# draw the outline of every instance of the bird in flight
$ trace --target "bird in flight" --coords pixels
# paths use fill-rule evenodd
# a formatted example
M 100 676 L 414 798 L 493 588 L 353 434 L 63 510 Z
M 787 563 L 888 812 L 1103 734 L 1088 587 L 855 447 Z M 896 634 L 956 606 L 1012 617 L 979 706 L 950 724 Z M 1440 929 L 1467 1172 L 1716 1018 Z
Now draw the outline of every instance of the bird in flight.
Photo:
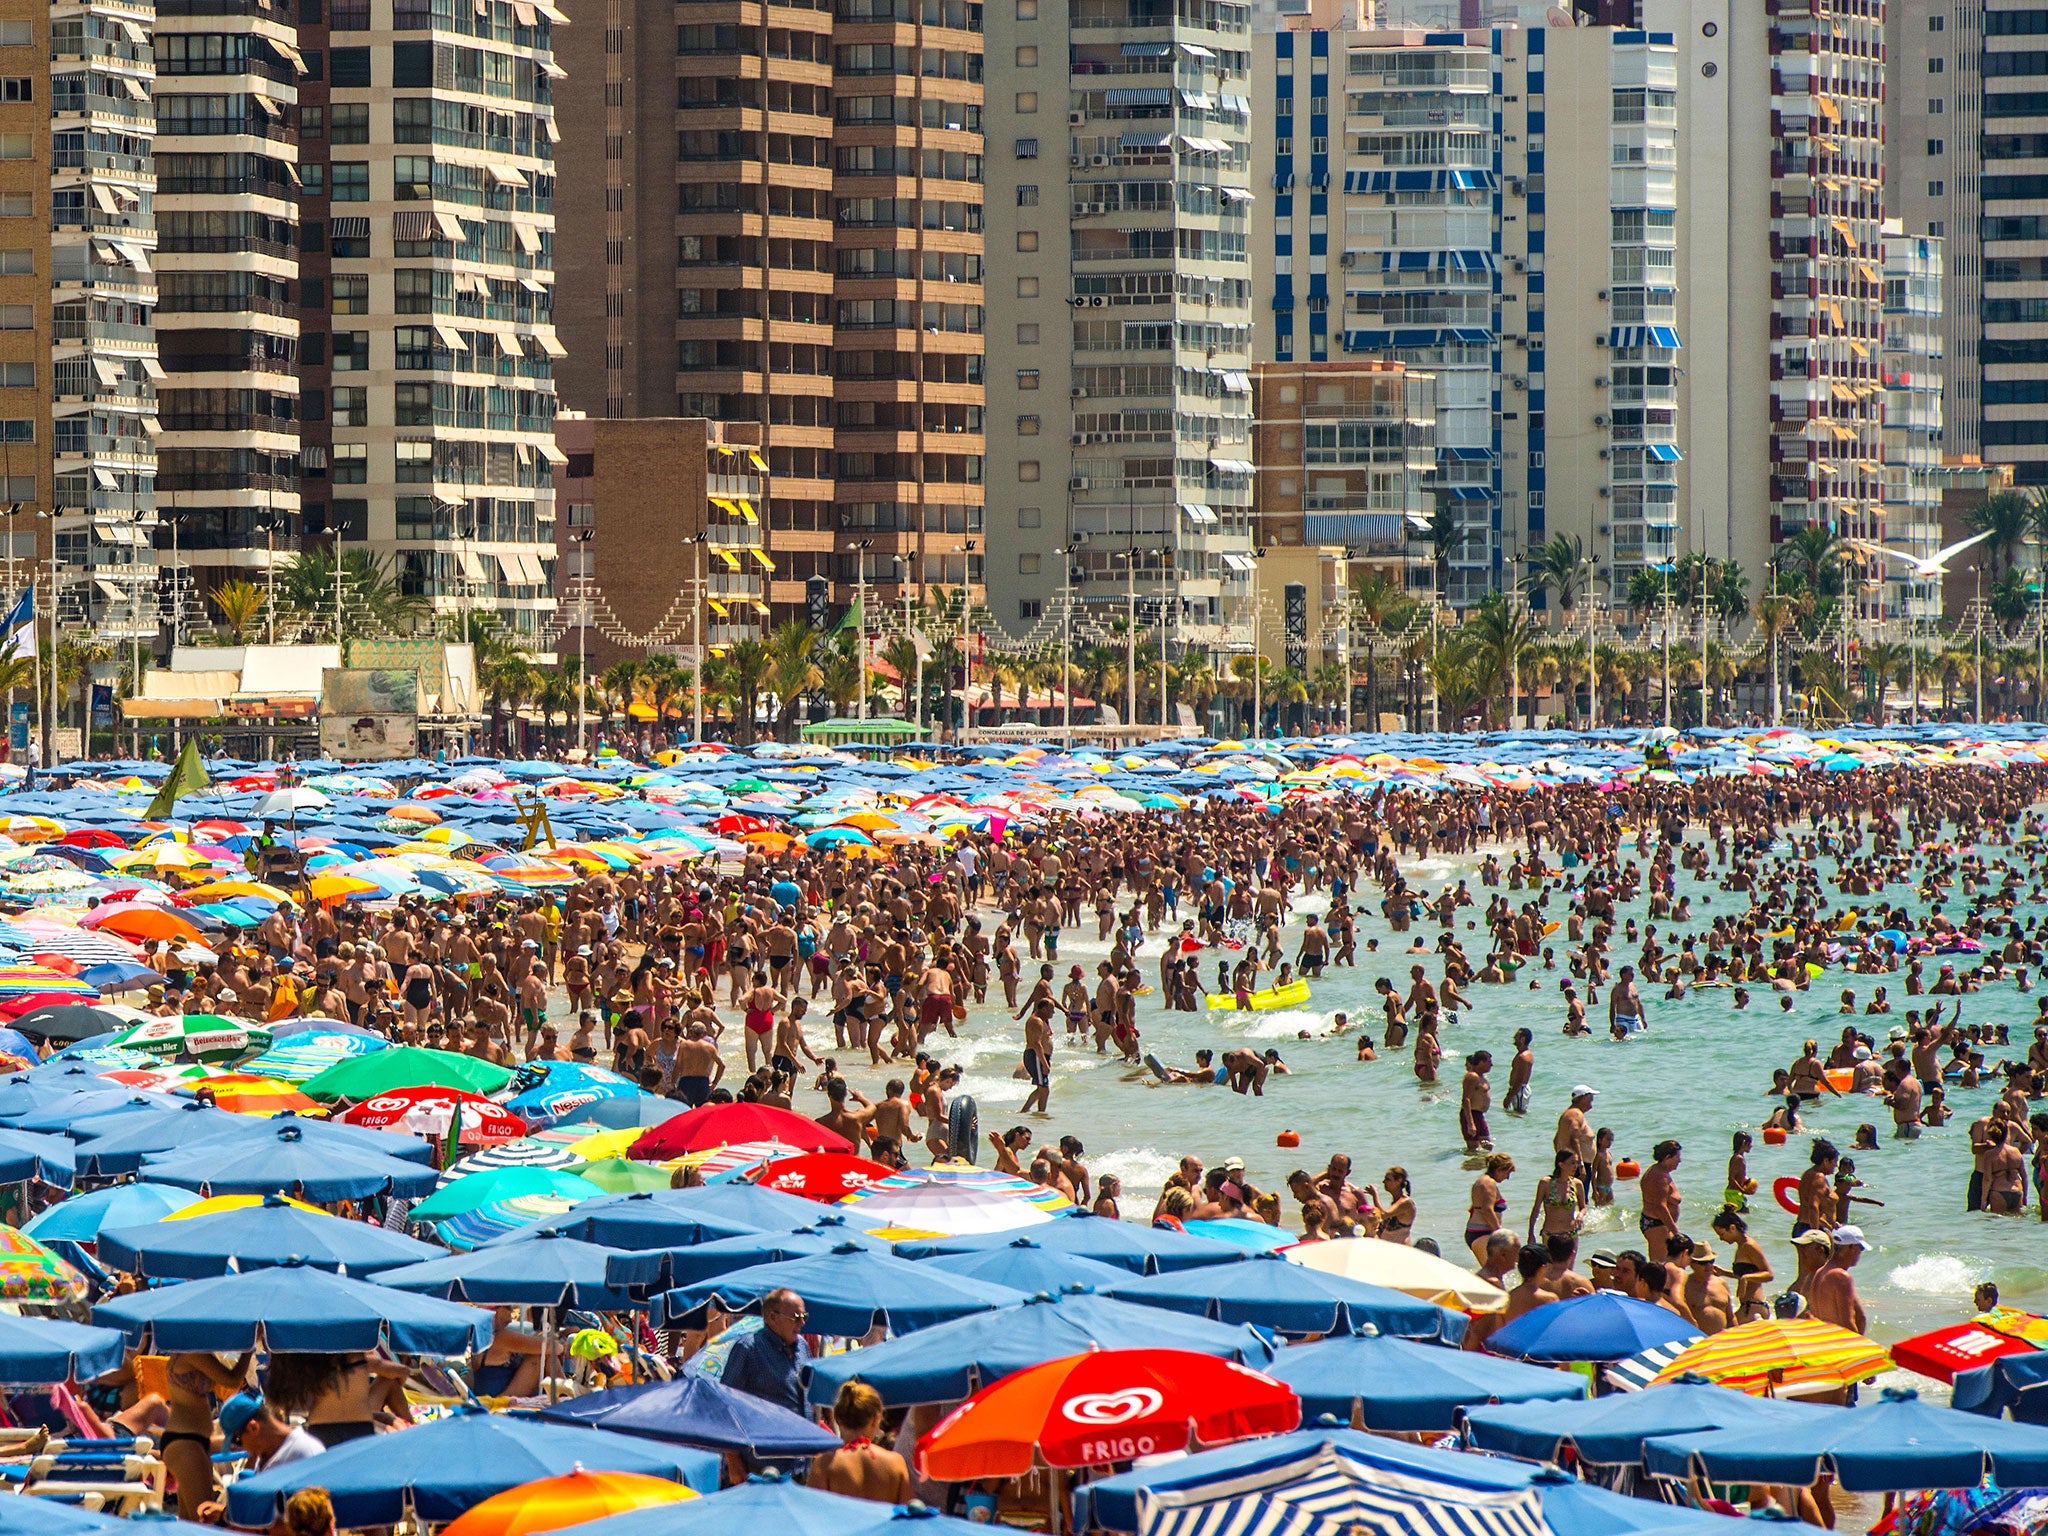
M 1990 538 L 1992 532 L 1986 531 L 1943 548 L 1931 556 L 1923 558 L 1902 550 L 1869 541 L 1853 539 L 1845 541 L 1852 547 L 1866 554 L 1886 557 L 1905 563 L 1914 577 L 1927 578 L 1948 574 L 1947 562 L 1957 554 Z

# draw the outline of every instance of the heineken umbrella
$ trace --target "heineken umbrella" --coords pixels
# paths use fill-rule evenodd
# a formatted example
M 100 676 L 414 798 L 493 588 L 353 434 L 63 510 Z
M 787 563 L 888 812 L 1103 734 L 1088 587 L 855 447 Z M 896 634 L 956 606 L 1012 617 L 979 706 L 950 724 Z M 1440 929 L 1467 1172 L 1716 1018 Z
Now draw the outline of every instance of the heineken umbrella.
M 116 1048 L 141 1051 L 160 1056 L 188 1055 L 202 1061 L 228 1061 L 268 1048 L 272 1038 L 269 1031 L 251 1023 L 209 1014 L 155 1018 L 118 1032 L 108 1044 Z
M 416 1047 L 395 1047 L 342 1061 L 306 1081 L 301 1087 L 311 1098 L 361 1100 L 403 1088 L 433 1085 L 483 1094 L 495 1093 L 512 1081 L 511 1070 L 467 1055 Z

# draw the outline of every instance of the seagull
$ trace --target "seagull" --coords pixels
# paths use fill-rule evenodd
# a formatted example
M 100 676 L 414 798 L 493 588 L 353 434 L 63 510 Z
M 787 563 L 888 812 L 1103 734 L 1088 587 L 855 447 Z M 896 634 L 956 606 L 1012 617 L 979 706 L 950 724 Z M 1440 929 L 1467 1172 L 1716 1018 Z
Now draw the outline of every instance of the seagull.
M 1852 547 L 1866 554 L 1884 556 L 1903 562 L 1910 567 L 1912 576 L 1924 579 L 1948 574 L 1947 563 L 1953 556 L 1992 537 L 1992 532 L 1986 531 L 1941 549 L 1930 557 L 1922 558 L 1899 549 L 1868 541 L 1853 539 L 1845 541 Z

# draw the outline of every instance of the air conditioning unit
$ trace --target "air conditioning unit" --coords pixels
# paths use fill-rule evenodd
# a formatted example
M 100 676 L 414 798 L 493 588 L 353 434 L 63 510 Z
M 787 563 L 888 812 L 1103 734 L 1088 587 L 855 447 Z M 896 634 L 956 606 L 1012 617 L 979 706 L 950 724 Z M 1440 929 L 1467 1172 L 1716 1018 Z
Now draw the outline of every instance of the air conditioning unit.
M 1598 488 L 1598 495 L 1603 499 L 1611 497 L 1611 489 L 1605 485 Z
M 1596 347 L 1604 347 L 1608 345 L 1608 338 L 1605 332 L 1597 333 L 1592 343 Z
M 1087 120 L 1085 111 L 1077 110 L 1070 110 L 1068 118 L 1069 124 L 1073 126 L 1083 125 Z
M 1350 270 L 1355 267 L 1357 253 L 1352 251 L 1345 251 L 1340 256 L 1340 269 Z
M 1609 380 L 1607 376 L 1602 375 L 1593 377 L 1593 386 L 1597 389 L 1605 389 L 1609 387 Z
M 1528 387 L 1528 382 L 1525 376 L 1511 376 L 1510 381 L 1511 388 L 1517 391 L 1525 391 Z
M 1526 271 L 1526 261 L 1520 258 L 1511 258 L 1511 264 L 1512 270 L 1517 273 L 1521 273 Z
M 1090 166 L 1097 168 L 1106 167 L 1109 163 L 1109 156 L 1099 154 L 1090 157 Z
M 1078 399 L 1084 399 L 1088 397 L 1088 393 L 1086 389 L 1081 387 L 1076 387 L 1071 390 L 1071 398 Z
M 1597 523 L 1595 526 L 1595 533 L 1600 536 L 1606 536 L 1609 532 L 1609 525 L 1605 523 Z
M 1085 296 L 1077 296 L 1071 301 L 1074 307 L 1079 308 L 1086 307 L 1088 300 Z
M 1506 189 L 1513 195 L 1522 195 L 1525 183 L 1522 177 L 1509 177 L 1505 179 Z
M 1603 303 L 1609 300 L 1609 290 L 1603 288 L 1596 291 L 1596 298 Z
M 1070 167 L 1077 168 L 1084 165 L 1084 157 L 1078 154 L 1070 154 Z
M 1607 460 L 1611 457 L 1611 453 L 1609 449 L 1603 447 L 1598 450 L 1598 457 L 1603 460 Z
M 1074 433 L 1071 437 L 1071 445 L 1076 446 L 1084 445 L 1085 440 L 1084 434 Z
M 1097 294 L 1090 296 L 1089 303 L 1091 307 L 1105 307 L 1107 303 L 1106 295 Z
M 1075 476 L 1070 479 L 1070 490 L 1080 492 L 1091 490 L 1092 483 L 1091 478 L 1084 476 Z
M 1597 427 L 1605 427 L 1608 423 L 1608 417 L 1605 414 L 1593 416 L 1593 424 Z

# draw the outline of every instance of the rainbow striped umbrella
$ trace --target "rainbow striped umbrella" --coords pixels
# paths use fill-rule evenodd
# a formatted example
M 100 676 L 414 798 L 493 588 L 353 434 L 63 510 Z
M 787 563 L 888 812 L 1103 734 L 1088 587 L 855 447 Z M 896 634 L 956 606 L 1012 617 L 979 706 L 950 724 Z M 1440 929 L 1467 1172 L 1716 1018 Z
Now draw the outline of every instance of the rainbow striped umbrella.
M 39 993 L 60 994 L 85 998 L 98 998 L 98 988 L 50 967 L 31 965 L 0 966 L 0 996 Z
M 342 1061 L 386 1048 L 387 1042 L 366 1036 L 341 1033 L 309 1033 L 290 1037 L 274 1044 L 266 1052 L 242 1064 L 249 1073 L 294 1084 L 303 1083 Z
M 485 1203 L 434 1224 L 435 1230 L 443 1242 L 456 1251 L 469 1251 L 497 1237 L 569 1211 L 579 1202 L 566 1196 L 541 1193 L 533 1193 Z
M 1816 1319 L 1771 1319 L 1736 1326 L 1692 1345 L 1672 1357 L 1649 1383 L 1660 1386 L 1688 1373 L 1752 1395 L 1809 1395 L 1860 1381 L 1892 1368 L 1890 1351 L 1860 1335 Z
M 850 1195 L 844 1203 L 850 1204 L 892 1189 L 909 1189 L 932 1185 L 972 1189 L 982 1193 L 1007 1195 L 1055 1215 L 1071 1211 L 1075 1204 L 1058 1191 L 1016 1176 L 955 1161 L 912 1172 L 898 1172 Z
M 86 1281 L 81 1273 L 35 1239 L 14 1228 L 0 1227 L 0 1300 L 12 1302 L 62 1302 L 82 1300 L 86 1292 Z

